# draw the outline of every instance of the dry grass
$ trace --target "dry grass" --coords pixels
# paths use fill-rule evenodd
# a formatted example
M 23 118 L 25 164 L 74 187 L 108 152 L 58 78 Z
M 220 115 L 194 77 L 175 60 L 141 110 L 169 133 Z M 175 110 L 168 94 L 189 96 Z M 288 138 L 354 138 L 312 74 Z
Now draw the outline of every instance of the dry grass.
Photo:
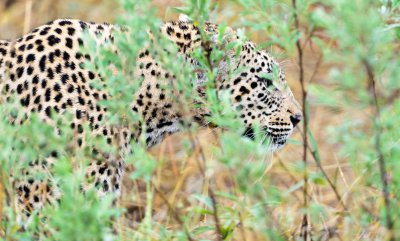
M 161 144 L 151 149 L 151 153 L 163 164 L 156 172 L 154 182 L 163 196 L 181 212 L 190 207 L 192 202 L 188 197 L 194 193 L 206 193 L 209 185 L 215 185 L 218 190 L 235 190 L 236 186 L 229 172 L 216 163 L 208 163 L 213 166 L 212 182 L 202 179 L 195 160 L 200 150 L 196 150 L 188 157 L 182 149 L 182 139 L 186 138 L 185 134 L 178 134 L 170 137 Z M 67 1 L 55 0 L 25 1 L 20 0 L 6 8 L 0 4 L 0 39 L 12 39 L 21 35 L 25 30 L 57 18 L 67 17 L 83 19 L 89 21 L 112 22 L 116 12 L 116 8 L 112 1 L 104 0 L 71 0 Z M 310 120 L 310 126 L 316 138 L 321 154 L 322 166 L 337 186 L 345 204 L 351 212 L 352 207 L 359 207 L 368 196 L 374 196 L 378 191 L 365 188 L 358 185 L 362 177 L 354 175 L 347 160 L 337 155 L 340 143 L 331 143 L 325 127 L 339 124 L 342 119 L 342 113 L 338 110 L 333 110 L 312 105 Z M 302 147 L 289 144 L 281 151 L 273 155 L 272 160 L 264 175 L 271 176 L 272 184 L 278 187 L 284 192 L 290 187 L 302 180 L 302 173 L 295 170 L 296 166 L 302 157 Z M 341 209 L 337 199 L 328 185 L 321 186 L 310 183 L 309 192 L 310 198 L 315 202 L 325 207 L 329 212 L 326 219 L 321 217 L 322 222 L 315 224 L 317 231 L 322 228 L 328 228 L 337 224 Z M 296 232 L 301 223 L 301 212 L 297 212 L 302 206 L 302 193 L 300 189 L 289 194 L 285 202 L 270 211 L 276 220 L 285 217 L 293 217 L 293 226 L 283 227 L 283 231 L 289 237 Z M 126 178 L 124 188 L 124 196 L 120 203 L 128 209 L 128 227 L 135 227 L 131 220 L 140 218 L 145 201 L 144 186 L 139 183 L 134 183 Z M 213 150 L 218 144 L 217 131 L 203 129 L 197 135 L 208 159 L 212 161 Z M 298 68 L 295 59 L 285 60 L 283 65 L 286 71 L 288 81 L 297 99 L 300 99 L 300 87 L 298 81 Z M 154 201 L 155 217 L 170 227 L 177 227 L 177 222 L 168 216 L 168 208 L 163 198 L 158 193 Z M 305 50 L 305 71 L 306 79 L 310 78 L 318 61 L 319 51 L 309 46 Z M 155 0 L 153 4 L 159 8 L 159 13 L 162 18 L 172 18 L 176 15 L 164 7 L 168 6 L 175 6 L 180 2 L 175 0 L 166 1 L 160 0 Z M 244 240 L 243 233 L 247 240 L 259 240 L 258 235 L 250 230 L 242 230 L 238 228 L 233 240 Z M 314 78 L 314 83 L 325 84 L 328 66 L 322 64 Z M 343 240 L 352 240 L 347 238 L 359 230 L 344 230 L 340 231 Z M 357 189 L 361 190 L 365 195 L 352 196 L 352 190 Z M 214 220 L 193 220 L 192 224 L 212 222 Z M 310 170 L 318 170 L 314 162 L 310 161 Z M 302 140 L 298 130 L 293 138 L 297 140 Z M 379 232 L 378 226 L 371 228 L 370 233 Z M 219 202 L 229 204 L 229 200 L 219 198 Z M 255 36 L 256 40 L 262 41 L 263 37 Z M 30 15 L 26 13 L 25 9 L 31 9 Z M 28 15 L 29 21 L 23 21 Z M 371 212 L 377 212 L 372 207 Z

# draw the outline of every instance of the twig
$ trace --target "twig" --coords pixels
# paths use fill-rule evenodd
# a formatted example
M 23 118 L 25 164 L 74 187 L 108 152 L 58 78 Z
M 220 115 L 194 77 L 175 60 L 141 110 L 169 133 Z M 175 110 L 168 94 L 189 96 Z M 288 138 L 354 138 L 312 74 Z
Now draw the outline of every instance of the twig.
M 314 160 L 324 177 L 328 182 L 329 185 L 334 192 L 335 195 L 339 203 L 342 207 L 344 211 L 348 211 L 347 206 L 344 204 L 343 199 L 332 180 L 330 178 L 324 169 L 321 163 L 321 161 L 316 154 L 316 151 L 311 149 L 311 148 L 308 144 L 307 147 L 312 156 Z M 304 136 L 304 133 L 300 131 L 301 135 Z
M 300 70 L 299 77 L 299 81 L 301 85 L 302 101 L 303 123 L 303 128 L 304 132 L 303 139 L 303 155 L 304 173 L 303 180 L 304 178 L 303 197 L 303 204 L 305 209 L 308 210 L 308 200 L 307 196 L 308 192 L 308 183 L 307 160 L 307 156 L 308 136 L 307 132 L 308 126 L 308 118 L 306 109 L 306 105 L 307 93 L 305 87 L 304 75 L 303 56 L 303 50 L 300 42 L 300 38 L 296 40 L 296 45 L 298 56 L 298 62 Z M 304 213 L 301 229 L 301 235 L 304 241 L 307 241 L 308 233 L 308 229 L 309 223 L 308 225 L 307 210 L 305 214 Z M 296 0 L 292 0 L 292 4 L 294 11 L 295 28 L 300 34 L 300 25 L 298 17 L 296 4 Z
M 167 205 L 169 210 L 174 218 L 184 230 L 185 233 L 189 241 L 194 241 L 194 240 L 191 235 L 182 219 L 180 217 L 177 210 L 173 207 L 163 193 L 159 190 L 157 186 L 152 182 L 152 184 L 157 193 L 159 194 L 161 198 Z
M 316 158 L 315 152 L 310 150 L 312 155 L 316 162 L 318 167 L 323 175 L 324 175 L 325 179 L 327 180 L 329 185 L 332 189 L 333 190 L 336 197 L 340 204 L 344 210 L 345 211 L 347 211 L 348 210 L 345 204 L 344 203 L 342 198 L 337 189 L 335 185 L 329 177 L 323 168 L 319 159 L 318 161 Z
M 244 221 L 243 215 L 240 209 L 239 211 L 238 209 L 238 216 L 240 224 L 239 226 L 242 237 L 242 240 L 245 241 L 247 240 L 246 235 L 246 233 L 244 229 Z M 235 178 L 234 179 L 234 174 L 232 168 L 228 167 L 230 178 L 234 185 L 233 186 L 233 191 L 238 198 L 239 194 L 237 191 L 238 185 Z M 241 209 L 242 209 L 242 205 L 240 205 Z M 223 153 L 223 150 L 222 151 Z
M 381 124 L 381 113 L 378 101 L 378 95 L 376 89 L 376 83 L 374 71 L 372 66 L 368 60 L 364 59 L 362 62 L 366 70 L 368 78 L 368 91 L 373 95 L 372 104 L 374 105 L 375 111 L 373 119 L 375 130 L 375 150 L 378 155 L 378 161 L 380 174 L 382 185 L 382 195 L 384 199 L 384 203 L 386 211 L 385 213 L 386 223 L 387 228 L 389 232 L 390 241 L 395 241 L 394 232 L 394 223 L 391 214 L 391 210 L 389 196 L 389 187 L 388 174 L 386 169 L 386 165 L 383 153 L 381 147 L 381 135 L 382 131 Z
M 312 83 L 313 82 L 318 71 L 322 63 L 323 52 L 322 54 L 322 51 L 318 57 L 317 61 L 315 65 L 314 70 L 310 78 L 309 83 Z
M 212 206 L 213 210 L 212 210 L 215 223 L 216 229 L 218 233 L 218 240 L 223 241 L 223 234 L 218 214 L 218 209 L 217 205 L 218 205 L 213 189 L 210 184 L 208 189 L 210 198 L 212 202 Z M 204 167 L 206 163 L 206 160 L 204 152 L 202 147 L 199 142 L 197 138 L 193 136 L 193 134 L 190 129 L 191 128 L 188 128 L 188 132 L 190 143 L 191 141 L 192 148 L 195 148 L 196 144 L 196 142 L 200 144 L 198 146 L 200 155 L 203 165 L 199 162 L 198 158 L 196 158 L 196 162 L 203 178 L 205 180 L 206 180 L 206 176 Z
M 280 159 L 278 155 L 276 158 L 277 158 L 279 164 L 289 176 L 293 183 L 298 183 L 298 181 L 295 176 L 293 176 L 288 167 L 282 162 L 281 157 Z M 300 197 L 299 197 L 294 193 L 296 192 L 293 192 L 293 196 L 300 202 L 301 201 Z

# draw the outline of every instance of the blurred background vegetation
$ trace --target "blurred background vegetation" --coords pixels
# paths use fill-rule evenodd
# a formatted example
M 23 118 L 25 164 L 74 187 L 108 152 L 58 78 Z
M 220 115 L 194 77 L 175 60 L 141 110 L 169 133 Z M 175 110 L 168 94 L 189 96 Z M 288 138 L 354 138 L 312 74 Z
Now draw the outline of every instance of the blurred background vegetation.
M 204 129 L 195 130 L 199 146 L 188 151 L 186 134 L 176 134 L 150 150 L 152 160 L 157 162 L 150 182 L 126 179 L 121 204 L 125 209 L 124 214 L 102 213 L 109 208 L 109 203 L 99 203 L 80 215 L 96 212 L 105 216 L 105 220 L 118 216 L 114 224 L 119 232 L 105 232 L 108 222 L 96 223 L 90 231 L 81 220 L 70 218 L 68 213 L 54 215 L 70 225 L 55 225 L 56 240 L 105 240 L 189 240 L 396 240 L 400 238 L 400 213 L 398 209 L 400 188 L 400 135 L 398 125 L 400 121 L 400 65 L 399 52 L 400 28 L 399 1 L 384 0 L 326 1 L 308 0 L 290 1 L 256 0 L 214 1 L 203 6 L 200 1 L 153 0 L 147 8 L 153 7 L 156 11 L 155 17 L 142 8 L 129 8 L 129 1 L 120 1 L 126 7 L 121 9 L 119 1 L 99 0 L 3 0 L 0 4 L 0 39 L 13 39 L 48 21 L 66 17 L 98 22 L 116 22 L 122 14 L 158 18 L 164 21 L 177 19 L 176 7 L 192 6 L 188 13 L 199 17 L 206 10 L 212 22 L 221 23 L 244 30 L 247 37 L 265 48 L 280 62 L 286 73 L 288 82 L 297 100 L 301 100 L 306 92 L 308 118 L 307 125 L 307 159 L 304 161 L 304 127 L 299 127 L 289 143 L 280 151 L 260 160 L 242 159 L 262 171 L 255 174 L 253 168 L 244 176 L 237 170 L 242 166 L 223 165 L 216 156 L 229 142 L 216 130 Z M 4 186 L 0 195 L 0 208 L 3 218 L 0 236 L 12 240 L 22 239 L 29 240 L 40 228 L 40 224 L 22 236 L 12 225 L 13 216 L 5 205 Z M 202 151 L 206 154 L 209 176 L 205 182 L 196 160 Z M 222 228 L 215 227 L 213 203 L 209 195 L 210 186 L 217 193 L 218 213 Z M 66 206 L 60 208 L 74 214 L 75 208 Z M 75 232 L 88 232 L 86 236 L 70 236 Z M 299 79 L 303 72 L 303 86 Z M 100 215 L 94 215 L 92 219 L 99 219 Z M 241 186 L 247 186 L 255 189 L 249 190 Z M 84 200 L 77 201 L 84 206 Z

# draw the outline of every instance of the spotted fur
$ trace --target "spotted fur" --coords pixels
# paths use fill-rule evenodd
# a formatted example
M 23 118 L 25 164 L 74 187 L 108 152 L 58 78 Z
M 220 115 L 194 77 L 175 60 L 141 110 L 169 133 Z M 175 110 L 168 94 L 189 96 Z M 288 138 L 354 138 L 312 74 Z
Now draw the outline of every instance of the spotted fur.
M 130 130 L 113 128 L 103 121 L 108 109 L 98 103 L 111 97 L 107 92 L 93 88 L 91 84 L 96 80 L 104 81 L 100 75 L 84 68 L 84 61 L 93 61 L 92 56 L 81 52 L 84 32 L 88 33 L 99 46 L 113 41 L 115 31 L 121 31 L 115 25 L 88 23 L 78 20 L 60 19 L 37 28 L 15 41 L 0 41 L 0 86 L 2 90 L 2 100 L 6 101 L 13 95 L 17 95 L 27 119 L 35 111 L 43 121 L 51 125 L 56 125 L 53 120 L 53 114 L 73 113 L 73 118 L 69 124 L 77 134 L 76 144 L 84 147 L 83 128 L 84 122 L 89 124 L 92 134 L 104 136 L 109 143 L 118 143 L 121 152 L 126 152 L 129 141 L 136 140 L 141 131 L 145 133 L 146 141 L 149 147 L 161 141 L 165 135 L 179 131 L 183 118 L 180 108 L 161 86 L 166 81 L 174 80 L 174 76 L 158 64 L 148 50 L 143 50 L 138 57 L 137 75 L 133 79 L 143 78 L 139 91 L 134 95 L 134 101 L 127 111 L 137 112 L 145 122 L 146 129 Z M 247 130 L 245 135 L 253 139 L 255 125 L 260 125 L 265 134 L 272 138 L 271 150 L 282 147 L 301 118 L 300 108 L 286 84 L 284 73 L 269 54 L 256 48 L 252 42 L 244 42 L 240 54 L 236 59 L 234 51 L 227 51 L 221 62 L 217 63 L 218 73 L 216 86 L 219 93 L 226 92 L 231 94 L 232 103 L 238 111 L 237 115 Z M 49 171 L 58 154 L 56 150 L 51 156 L 40 161 L 34 161 L 25 173 L 27 178 L 16 183 L 20 207 L 29 215 L 32 210 L 40 208 L 47 202 L 53 202 L 61 196 L 50 180 L 36 180 L 30 177 L 33 171 Z M 108 155 L 101 155 L 89 164 L 87 176 L 92 181 L 82 186 L 84 190 L 96 186 L 100 195 L 111 192 L 120 193 L 124 164 L 120 154 L 116 157 Z M 166 22 L 162 27 L 162 32 L 178 46 L 181 54 L 185 55 L 190 63 L 197 64 L 189 55 L 193 50 L 205 45 L 201 40 L 199 28 L 188 21 Z M 218 31 L 218 26 L 208 23 L 203 28 L 210 37 L 211 41 L 215 41 Z M 204 121 L 204 116 L 208 114 L 207 110 L 200 108 L 193 111 L 193 119 L 200 122 Z M 238 40 L 234 31 L 228 27 L 224 39 L 225 43 Z M 278 79 L 273 79 L 265 75 L 273 73 L 274 68 L 278 69 Z M 199 87 L 204 80 L 204 76 L 199 73 Z M 17 124 L 25 120 L 11 120 Z M 205 51 L 212 51 L 211 47 Z

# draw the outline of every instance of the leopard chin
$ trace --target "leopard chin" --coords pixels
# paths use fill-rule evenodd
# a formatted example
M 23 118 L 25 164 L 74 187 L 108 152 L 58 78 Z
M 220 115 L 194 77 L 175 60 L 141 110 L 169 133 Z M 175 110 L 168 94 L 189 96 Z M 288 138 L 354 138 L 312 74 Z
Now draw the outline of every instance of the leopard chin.
M 268 147 L 268 151 L 273 152 L 277 151 L 283 148 L 285 145 L 287 141 L 287 140 L 289 137 L 285 138 L 283 138 L 278 140 L 274 140 L 270 142 Z
M 292 131 L 283 135 L 282 134 L 276 135 L 270 132 L 264 130 L 265 138 L 262 138 L 262 143 L 266 145 L 268 147 L 268 151 L 270 152 L 274 152 L 279 150 L 283 148 L 288 140 L 292 133 Z M 242 135 L 254 141 L 256 140 L 254 132 L 254 129 L 250 127 L 251 128 L 246 128 L 245 132 Z

